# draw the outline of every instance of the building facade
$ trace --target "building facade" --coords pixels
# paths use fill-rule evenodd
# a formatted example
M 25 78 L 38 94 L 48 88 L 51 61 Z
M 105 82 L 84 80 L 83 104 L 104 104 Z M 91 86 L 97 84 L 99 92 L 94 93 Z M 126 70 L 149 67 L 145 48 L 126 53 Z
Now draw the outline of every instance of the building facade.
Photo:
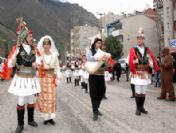
M 101 24 L 102 22 L 102 28 L 105 29 L 106 29 L 106 25 L 110 23 L 116 21 L 114 20 L 118 20 L 121 16 L 115 14 L 111 12 L 109 12 L 103 16 L 102 17 L 101 19 L 100 17 L 99 23 Z
M 168 46 L 170 41 L 171 40 L 176 39 L 176 0 L 154 0 L 153 3 L 154 7 L 158 12 L 159 16 L 161 13 L 161 19 L 163 22 L 164 40 L 164 46 Z
M 169 45 L 169 41 L 176 38 L 176 26 L 175 28 L 176 24 L 176 4 L 175 0 L 164 0 L 163 3 L 164 19 L 164 40 L 165 46 L 168 46 Z
M 115 37 L 119 40 L 120 40 L 123 45 L 123 56 L 124 58 L 127 57 L 130 49 L 135 43 L 136 45 L 136 36 L 138 35 L 138 31 L 140 27 L 143 27 L 144 31 L 145 39 L 145 45 L 151 48 L 157 57 L 159 53 L 159 48 L 157 32 L 157 28 L 156 21 L 147 16 L 143 14 L 136 14 L 138 15 L 134 15 L 123 18 L 113 22 L 108 25 L 107 26 L 108 32 L 108 36 L 112 36 L 111 35 Z
M 84 54 L 85 54 L 86 50 L 86 48 L 91 46 L 91 42 L 90 37 L 99 33 L 99 31 L 97 27 L 93 27 L 86 25 L 84 26 L 76 26 L 72 29 L 71 30 L 71 57 L 73 58 L 78 57 L 80 56 L 80 52 Z

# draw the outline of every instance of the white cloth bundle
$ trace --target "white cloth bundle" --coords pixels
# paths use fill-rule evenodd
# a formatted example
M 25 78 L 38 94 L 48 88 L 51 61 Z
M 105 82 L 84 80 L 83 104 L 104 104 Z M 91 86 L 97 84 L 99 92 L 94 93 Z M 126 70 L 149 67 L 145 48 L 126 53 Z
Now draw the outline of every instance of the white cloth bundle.
M 85 67 L 86 71 L 90 74 L 93 74 L 101 67 L 104 62 L 102 61 L 92 62 L 88 61 L 85 63 Z
M 103 65 L 104 61 L 93 61 L 95 62 L 91 61 L 87 61 L 85 64 L 85 69 L 89 74 L 93 74 Z M 108 60 L 111 56 L 112 55 L 108 53 L 103 51 L 100 49 L 99 48 L 94 56 L 95 58 L 99 58 L 105 56 Z

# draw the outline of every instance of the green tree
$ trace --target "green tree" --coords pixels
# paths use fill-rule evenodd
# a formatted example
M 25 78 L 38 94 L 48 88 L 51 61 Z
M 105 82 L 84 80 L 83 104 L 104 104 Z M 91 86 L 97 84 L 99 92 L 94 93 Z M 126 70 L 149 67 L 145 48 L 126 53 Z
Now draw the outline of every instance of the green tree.
M 106 51 L 109 53 L 111 53 L 113 59 L 117 60 L 118 59 L 122 56 L 123 50 L 123 46 L 119 40 L 116 40 L 118 39 L 112 36 L 110 36 L 106 38 L 105 41 Z

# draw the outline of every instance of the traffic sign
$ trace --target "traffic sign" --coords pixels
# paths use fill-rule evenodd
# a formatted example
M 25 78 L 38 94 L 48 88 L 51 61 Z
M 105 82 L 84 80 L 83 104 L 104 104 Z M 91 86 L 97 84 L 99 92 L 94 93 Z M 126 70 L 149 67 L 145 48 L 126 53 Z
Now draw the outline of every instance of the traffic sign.
M 169 45 L 172 47 L 176 47 L 176 39 L 171 40 L 169 41 Z

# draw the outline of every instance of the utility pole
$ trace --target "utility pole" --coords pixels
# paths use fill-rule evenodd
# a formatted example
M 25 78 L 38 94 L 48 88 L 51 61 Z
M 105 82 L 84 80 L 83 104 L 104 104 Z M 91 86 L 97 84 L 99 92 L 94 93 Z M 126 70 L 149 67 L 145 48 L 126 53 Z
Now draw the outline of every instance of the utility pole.
M 163 24 L 161 18 L 162 20 L 161 16 L 161 12 L 163 9 L 163 3 L 160 1 L 155 1 L 154 6 L 154 8 L 156 12 L 156 17 L 155 15 L 156 21 L 157 35 L 158 36 L 159 50 L 159 57 L 161 57 L 161 52 L 163 44 L 162 44 L 164 40 L 163 35 L 163 31 L 162 30 Z
M 156 13 L 156 18 L 157 24 L 156 22 L 157 34 L 159 46 L 159 57 L 161 57 L 161 38 L 162 40 L 161 35 L 162 37 L 161 33 L 162 35 L 161 26 L 160 17 L 158 13 L 158 12 L 157 8 L 156 11 L 157 15 Z
M 103 19 L 102 19 L 105 14 L 106 13 L 100 13 L 102 12 L 96 14 L 100 16 L 100 21 L 99 25 L 101 36 L 102 41 L 103 39 L 103 35 L 102 31 L 103 25 Z

